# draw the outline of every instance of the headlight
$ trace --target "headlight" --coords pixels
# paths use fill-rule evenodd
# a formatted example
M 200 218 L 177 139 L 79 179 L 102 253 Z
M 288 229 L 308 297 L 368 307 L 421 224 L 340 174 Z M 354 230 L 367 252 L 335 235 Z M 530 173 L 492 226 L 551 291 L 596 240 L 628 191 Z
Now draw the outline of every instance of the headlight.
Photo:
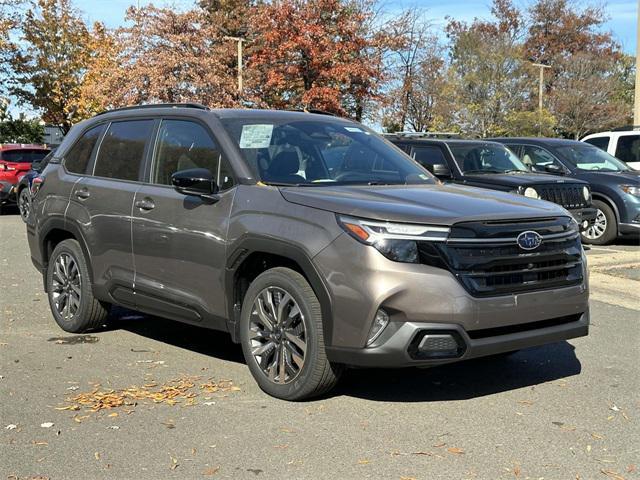
M 640 186 L 630 185 L 621 185 L 620 187 L 625 193 L 638 197 L 640 197 Z
M 590 190 L 586 185 L 584 188 L 583 186 L 583 196 L 585 200 L 585 201 L 589 201 L 591 195 Z
M 450 229 L 446 227 L 426 225 L 409 224 L 373 221 L 344 216 L 337 216 L 338 222 L 347 233 L 360 242 L 374 247 L 386 257 L 394 261 L 409 263 L 418 263 L 419 259 L 417 241 L 445 241 L 448 237 Z
M 539 199 L 540 197 L 536 189 L 532 187 L 527 187 L 524 191 L 524 195 L 525 197 Z

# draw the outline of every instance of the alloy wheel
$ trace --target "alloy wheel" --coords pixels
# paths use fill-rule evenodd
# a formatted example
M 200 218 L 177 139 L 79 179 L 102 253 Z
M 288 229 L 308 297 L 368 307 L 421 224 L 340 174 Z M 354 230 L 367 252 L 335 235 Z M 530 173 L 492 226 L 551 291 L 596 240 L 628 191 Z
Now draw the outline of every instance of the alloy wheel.
M 31 203 L 28 191 L 24 188 L 20 193 L 18 200 L 18 206 L 21 217 L 26 222 L 30 214 L 31 207 Z
M 607 228 L 607 218 L 602 210 L 598 209 L 596 217 L 594 224 L 589 227 L 583 234 L 587 239 L 591 240 L 595 240 L 601 237 L 605 232 Z
M 81 277 L 77 262 L 70 254 L 63 252 L 55 259 L 52 281 L 52 287 L 51 292 L 55 308 L 59 315 L 65 320 L 71 320 L 77 313 L 80 307 L 81 297 Z
M 280 287 L 268 287 L 260 292 L 253 303 L 249 327 L 249 338 L 251 353 L 258 366 L 269 380 L 278 384 L 287 384 L 294 380 L 300 373 L 304 365 L 307 348 L 307 341 L 305 320 L 298 304 L 290 294 Z

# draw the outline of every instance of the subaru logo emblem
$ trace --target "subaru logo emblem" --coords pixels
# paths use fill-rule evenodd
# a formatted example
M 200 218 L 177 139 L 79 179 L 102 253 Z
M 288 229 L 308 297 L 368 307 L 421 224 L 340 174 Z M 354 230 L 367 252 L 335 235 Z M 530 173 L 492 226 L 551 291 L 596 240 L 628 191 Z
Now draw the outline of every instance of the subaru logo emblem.
M 541 245 L 542 241 L 541 235 L 534 231 L 526 231 L 519 234 L 517 238 L 517 243 L 520 248 L 524 250 L 533 250 L 537 248 Z

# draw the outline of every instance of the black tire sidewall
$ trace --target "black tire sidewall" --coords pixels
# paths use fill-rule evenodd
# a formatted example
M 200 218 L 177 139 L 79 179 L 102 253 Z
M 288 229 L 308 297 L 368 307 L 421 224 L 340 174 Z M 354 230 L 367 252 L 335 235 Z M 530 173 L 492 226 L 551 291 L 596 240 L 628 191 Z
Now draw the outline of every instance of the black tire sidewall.
M 22 220 L 26 222 L 28 220 L 28 216 L 26 219 L 24 216 L 21 207 L 21 202 L 20 200 L 22 195 L 27 195 L 29 204 L 31 200 L 29 194 L 29 192 L 25 189 L 27 188 L 23 188 L 18 192 L 17 201 L 18 209 Z
M 587 244 L 600 245 L 606 245 L 614 241 L 617 237 L 618 226 L 615 214 L 612 208 L 604 202 L 599 200 L 593 200 L 593 207 L 602 211 L 606 218 L 607 224 L 606 229 L 602 236 L 596 239 L 589 239 L 582 235 L 582 241 Z
M 57 245 L 52 254 L 48 263 L 46 278 L 49 304 L 56 323 L 65 331 L 72 333 L 82 333 L 89 327 L 88 312 L 92 298 L 91 285 L 88 270 L 82 250 L 76 240 L 65 240 Z M 57 311 L 55 307 L 52 295 L 52 280 L 55 262 L 62 253 L 66 253 L 72 257 L 78 266 L 81 277 L 81 291 L 80 306 L 75 316 L 70 320 L 65 320 Z
M 260 388 L 270 395 L 281 399 L 292 400 L 302 399 L 310 392 L 314 390 L 315 385 L 310 385 L 310 380 L 318 361 L 318 349 L 323 347 L 319 341 L 318 326 L 321 322 L 319 307 L 319 303 L 313 292 L 309 296 L 310 286 L 307 292 L 294 280 L 284 273 L 285 269 L 279 268 L 264 272 L 253 281 L 248 289 L 243 302 L 240 321 L 240 340 L 246 362 L 253 376 Z M 249 337 L 250 316 L 254 301 L 258 294 L 267 287 L 279 287 L 291 294 L 301 310 L 304 318 L 307 342 L 307 349 L 302 370 L 292 383 L 285 384 L 277 384 L 270 381 L 257 364 L 251 352 Z M 314 300 L 318 308 L 314 316 L 313 305 Z M 292 270 L 288 270 L 293 274 L 300 275 Z M 305 283 L 304 277 L 300 276 Z

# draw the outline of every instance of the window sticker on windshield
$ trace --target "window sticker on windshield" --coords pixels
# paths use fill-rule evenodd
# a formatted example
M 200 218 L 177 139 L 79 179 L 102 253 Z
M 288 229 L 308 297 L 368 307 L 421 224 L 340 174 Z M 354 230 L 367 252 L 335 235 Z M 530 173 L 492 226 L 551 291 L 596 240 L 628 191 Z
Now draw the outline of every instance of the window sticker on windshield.
M 255 124 L 253 125 L 243 125 L 240 141 L 240 149 L 255 149 L 268 148 L 270 144 L 273 130 L 273 124 Z

